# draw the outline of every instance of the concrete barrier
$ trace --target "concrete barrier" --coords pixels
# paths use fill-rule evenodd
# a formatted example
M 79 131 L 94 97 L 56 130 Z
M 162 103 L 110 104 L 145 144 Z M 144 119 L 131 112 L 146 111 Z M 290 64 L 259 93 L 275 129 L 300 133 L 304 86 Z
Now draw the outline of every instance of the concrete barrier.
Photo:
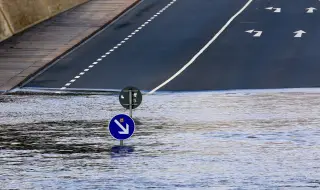
M 0 41 L 1 41 L 34 25 L 42 21 L 52 17 L 62 12 L 90 0 L 2 0 L 0 3 Z

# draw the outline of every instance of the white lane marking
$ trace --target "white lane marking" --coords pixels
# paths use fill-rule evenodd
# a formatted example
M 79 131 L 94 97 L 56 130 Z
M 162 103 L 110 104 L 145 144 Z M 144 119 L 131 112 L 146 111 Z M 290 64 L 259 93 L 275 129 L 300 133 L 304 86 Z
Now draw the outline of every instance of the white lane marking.
M 142 29 L 159 15 L 170 6 L 178 0 L 172 0 L 172 1 L 159 11 L 150 18 L 140 26 L 136 29 L 129 35 L 119 43 L 103 55 L 99 58 L 98 57 L 97 61 L 88 66 L 88 68 L 84 69 L 84 72 L 82 72 L 68 83 L 63 87 L 60 89 L 62 90 L 66 89 L 68 87 L 74 82 L 81 76 L 85 74 L 85 72 L 89 71 L 90 68 L 92 68 L 100 62 L 109 55 L 131 38 L 137 33 L 142 30 Z
M 248 1 L 236 14 L 231 17 L 228 21 L 213 38 L 197 53 L 192 59 L 177 72 L 171 77 L 158 86 L 154 89 L 149 92 L 148 94 L 152 94 L 167 84 L 174 79 L 179 75 L 193 63 L 194 63 L 201 54 L 217 39 L 232 22 L 232 21 L 242 13 L 253 1 L 254 0 L 248 0 Z
M 272 12 L 276 13 L 280 13 L 281 12 L 281 8 L 268 7 L 264 9 L 271 10 L 275 10 Z
M 312 7 L 308 8 L 306 8 L 307 12 L 305 13 L 312 13 L 316 10 L 318 10 L 316 8 Z
M 261 37 L 261 36 L 263 32 L 264 31 L 256 31 L 254 29 L 245 31 L 246 32 L 251 34 L 251 33 L 255 32 L 256 33 L 252 36 L 254 37 Z
M 297 34 L 293 37 L 300 38 L 301 38 L 303 34 L 307 33 L 306 32 L 302 30 L 300 30 L 293 33 Z

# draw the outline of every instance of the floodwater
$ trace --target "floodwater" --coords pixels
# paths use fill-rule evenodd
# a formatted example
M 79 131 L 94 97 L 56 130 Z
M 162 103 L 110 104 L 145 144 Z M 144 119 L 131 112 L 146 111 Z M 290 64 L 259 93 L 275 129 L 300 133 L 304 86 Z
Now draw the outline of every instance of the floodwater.
M 141 107 L 133 112 L 137 124 L 136 131 L 132 138 L 124 142 L 126 147 L 121 149 L 116 145 L 120 143 L 109 135 L 106 124 L 111 117 L 120 113 L 129 113 L 119 105 L 117 96 L 107 95 L 66 96 L 46 95 L 0 96 L 0 189 L 143 189 L 269 189 L 320 189 L 320 92 L 310 92 L 237 91 L 227 92 L 166 93 L 144 97 Z

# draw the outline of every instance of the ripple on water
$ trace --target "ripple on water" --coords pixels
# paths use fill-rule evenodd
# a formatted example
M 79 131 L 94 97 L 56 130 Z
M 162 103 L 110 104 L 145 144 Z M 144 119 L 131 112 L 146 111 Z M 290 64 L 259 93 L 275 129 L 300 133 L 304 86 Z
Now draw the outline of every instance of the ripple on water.
M 125 111 L 118 104 L 117 96 L 8 96 L 0 98 L 0 171 L 1 189 L 129 189 L 143 189 L 148 188 L 171 189 L 320 189 L 320 95 L 310 93 L 240 93 L 224 94 L 204 92 L 206 93 L 186 93 L 145 96 L 142 106 L 133 113 L 138 125 L 134 136 L 125 142 L 126 147 L 119 149 L 119 143 L 109 136 L 106 123 L 114 115 Z

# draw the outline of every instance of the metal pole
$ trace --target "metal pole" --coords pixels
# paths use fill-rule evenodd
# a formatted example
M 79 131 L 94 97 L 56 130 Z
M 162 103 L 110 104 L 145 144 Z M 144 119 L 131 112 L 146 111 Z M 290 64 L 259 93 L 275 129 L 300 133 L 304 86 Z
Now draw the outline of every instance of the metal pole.
M 129 114 L 132 119 L 132 90 L 129 90 L 129 112 L 130 110 Z
M 123 146 L 124 145 L 123 140 L 120 140 L 120 146 Z

